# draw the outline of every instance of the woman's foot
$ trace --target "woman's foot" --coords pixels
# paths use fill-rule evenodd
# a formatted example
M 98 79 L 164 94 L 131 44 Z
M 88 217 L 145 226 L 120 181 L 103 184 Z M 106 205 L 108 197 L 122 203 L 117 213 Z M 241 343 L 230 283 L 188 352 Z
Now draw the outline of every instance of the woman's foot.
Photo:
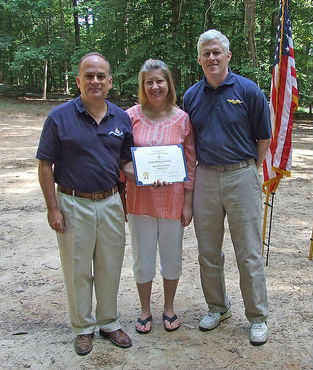
M 175 313 L 173 312 L 172 314 L 168 315 L 164 313 L 163 312 L 163 316 L 164 326 L 165 330 L 169 331 L 173 331 L 177 330 L 180 326 L 180 322 L 177 317 Z
M 152 315 L 151 315 L 143 319 L 140 317 L 138 317 L 137 322 L 135 326 L 136 331 L 141 334 L 146 334 L 150 332 L 151 331 L 151 327 Z

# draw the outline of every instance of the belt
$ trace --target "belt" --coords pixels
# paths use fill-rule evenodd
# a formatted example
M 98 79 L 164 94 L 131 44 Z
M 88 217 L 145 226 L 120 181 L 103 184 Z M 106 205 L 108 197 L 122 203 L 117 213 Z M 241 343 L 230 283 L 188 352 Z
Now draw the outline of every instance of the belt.
M 198 167 L 215 171 L 220 172 L 227 172 L 227 171 L 239 169 L 256 163 L 255 159 L 253 158 L 249 158 L 249 159 L 239 162 L 233 164 L 225 165 L 211 165 L 213 166 L 207 165 L 198 165 Z
M 118 188 L 116 184 L 112 189 L 106 191 L 89 193 L 77 191 L 60 185 L 57 185 L 57 191 L 61 192 L 65 194 L 78 197 L 83 198 L 91 199 L 96 201 L 98 200 L 102 200 L 118 192 Z

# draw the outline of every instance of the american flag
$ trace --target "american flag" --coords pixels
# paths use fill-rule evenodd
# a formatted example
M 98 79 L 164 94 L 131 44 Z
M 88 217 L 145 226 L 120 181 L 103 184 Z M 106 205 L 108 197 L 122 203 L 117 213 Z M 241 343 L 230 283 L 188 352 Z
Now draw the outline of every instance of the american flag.
M 279 184 L 280 180 L 283 176 L 290 176 L 292 157 L 292 140 L 293 116 L 298 107 L 298 95 L 294 53 L 291 28 L 291 24 L 289 16 L 289 0 L 280 0 L 280 9 L 279 20 L 277 30 L 275 56 L 271 87 L 270 104 L 270 108 L 272 131 L 272 136 L 271 145 L 263 164 L 263 173 L 264 177 L 263 190 L 266 193 L 270 193 L 275 192 Z

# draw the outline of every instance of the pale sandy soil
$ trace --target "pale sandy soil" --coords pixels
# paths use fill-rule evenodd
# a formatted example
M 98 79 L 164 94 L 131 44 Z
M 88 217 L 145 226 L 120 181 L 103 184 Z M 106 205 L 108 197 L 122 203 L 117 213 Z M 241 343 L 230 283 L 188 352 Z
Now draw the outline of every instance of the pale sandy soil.
M 38 183 L 35 155 L 44 117 L 53 104 L 8 101 L 0 97 L 0 249 L 1 253 L 0 274 L 1 291 L 0 310 L 0 369 L 30 369 L 73 370 L 106 369 L 144 370 L 148 369 L 181 370 L 194 369 L 261 370 L 265 369 L 302 370 L 313 369 L 312 261 L 308 260 L 309 247 L 312 228 L 313 178 L 313 122 L 297 122 L 294 132 L 294 152 L 292 177 L 281 182 L 276 196 L 269 265 L 265 268 L 270 306 L 270 337 L 268 343 L 261 347 L 252 347 L 248 342 L 249 324 L 245 318 L 243 305 L 238 283 L 239 278 L 228 232 L 225 239 L 227 288 L 232 302 L 233 316 L 211 332 L 199 332 L 198 324 L 206 308 L 199 281 L 199 269 L 197 259 L 197 246 L 192 225 L 187 228 L 184 237 L 184 258 L 183 273 L 176 298 L 176 312 L 182 322 L 182 327 L 174 333 L 169 333 L 164 330 L 161 317 L 163 301 L 162 294 L 162 282 L 158 273 L 153 288 L 153 328 L 150 334 L 143 336 L 136 333 L 134 327 L 139 311 L 139 303 L 132 275 L 132 258 L 128 232 L 126 251 L 121 280 L 119 299 L 122 325 L 133 339 L 133 347 L 125 350 L 116 347 L 96 335 L 93 350 L 88 356 L 78 357 L 73 350 L 73 333 L 69 323 L 63 279 L 55 235 L 48 227 L 44 202 Z

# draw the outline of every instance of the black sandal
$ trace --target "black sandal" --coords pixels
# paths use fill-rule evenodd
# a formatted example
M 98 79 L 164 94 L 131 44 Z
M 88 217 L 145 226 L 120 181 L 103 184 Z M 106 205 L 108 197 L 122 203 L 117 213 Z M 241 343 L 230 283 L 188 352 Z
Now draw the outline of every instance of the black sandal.
M 139 317 L 138 316 L 137 322 L 141 325 L 145 327 L 147 323 L 152 321 L 152 315 L 151 315 L 148 317 L 144 320 L 143 320 Z M 135 326 L 136 331 L 141 334 L 146 334 L 150 332 L 151 331 L 151 327 L 150 325 L 150 329 L 145 331 L 139 329 Z
M 177 327 L 173 328 L 167 328 L 165 324 L 165 320 L 169 322 L 171 324 L 176 320 L 178 319 L 176 314 L 173 315 L 175 316 L 170 317 L 166 315 L 163 313 L 164 326 L 165 330 L 171 332 L 176 330 L 179 329 L 180 325 L 180 323 Z

